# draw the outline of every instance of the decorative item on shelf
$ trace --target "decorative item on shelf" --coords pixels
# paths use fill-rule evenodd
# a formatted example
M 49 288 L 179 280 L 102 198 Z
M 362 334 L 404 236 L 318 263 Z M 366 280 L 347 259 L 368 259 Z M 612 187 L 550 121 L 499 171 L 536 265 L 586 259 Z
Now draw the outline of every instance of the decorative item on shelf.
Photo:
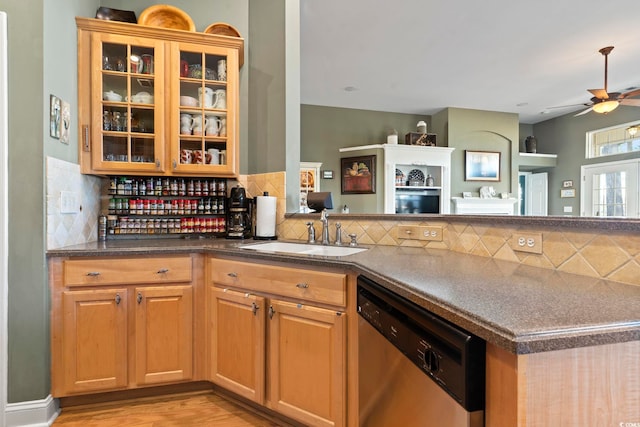
M 399 169 L 395 169 L 395 185 L 398 186 L 404 186 L 405 184 L 405 176 L 403 172 Z
M 496 193 L 496 192 L 493 186 L 481 186 L 479 192 L 481 200 L 482 199 L 489 199 L 495 197 Z
M 151 26 L 189 31 L 195 31 L 195 25 L 189 14 L 174 6 L 163 4 L 158 4 L 146 8 L 140 15 L 138 21 L 139 25 Z
M 417 169 L 414 169 L 409 172 L 408 176 L 409 186 L 424 186 L 425 184 L 425 178 L 424 174 L 421 170 Z
M 421 134 L 426 134 L 427 132 L 427 126 L 425 121 L 419 121 L 417 124 L 417 132 Z
M 209 25 L 203 32 L 209 34 L 214 34 L 227 36 L 234 37 L 241 37 L 240 33 L 235 27 L 230 24 L 222 22 L 216 22 Z
M 525 140 L 525 149 L 527 153 L 536 153 L 537 151 L 537 139 L 533 136 L 528 136 Z
M 96 13 L 95 18 L 103 20 L 118 21 L 130 23 L 137 23 L 136 15 L 134 11 L 122 10 L 105 7 L 99 7 Z
M 405 145 L 428 146 L 436 146 L 436 134 L 410 132 L 405 135 Z
M 434 185 L 434 179 L 432 175 L 428 174 L 426 180 L 426 186 L 429 187 L 433 187 Z
M 396 129 L 392 129 L 387 136 L 387 144 L 397 144 L 398 142 L 398 135 Z

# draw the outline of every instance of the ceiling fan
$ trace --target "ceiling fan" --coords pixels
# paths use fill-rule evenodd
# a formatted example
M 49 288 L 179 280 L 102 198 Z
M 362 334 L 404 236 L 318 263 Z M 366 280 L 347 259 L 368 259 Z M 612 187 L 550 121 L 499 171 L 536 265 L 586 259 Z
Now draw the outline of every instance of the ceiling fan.
M 577 104 L 587 106 L 588 108 L 574 115 L 579 116 L 592 111 L 603 114 L 609 113 L 615 109 L 620 105 L 627 105 L 640 107 L 640 99 L 632 99 L 633 97 L 640 96 L 640 89 L 635 89 L 624 93 L 616 92 L 608 92 L 607 88 L 608 68 L 608 56 L 614 48 L 612 45 L 598 50 L 605 57 L 604 85 L 604 89 L 587 89 L 594 96 L 590 99 L 591 103 Z M 564 108 L 562 107 L 554 107 L 557 108 Z

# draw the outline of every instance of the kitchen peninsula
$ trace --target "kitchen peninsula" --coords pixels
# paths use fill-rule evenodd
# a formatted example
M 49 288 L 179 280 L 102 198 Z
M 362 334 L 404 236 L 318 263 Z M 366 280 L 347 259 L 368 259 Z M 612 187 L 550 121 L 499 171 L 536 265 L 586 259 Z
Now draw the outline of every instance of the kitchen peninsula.
M 48 251 L 53 295 L 63 291 L 60 285 L 65 262 L 83 260 L 106 260 L 123 257 L 142 260 L 172 256 L 190 257 L 195 260 L 190 278 L 195 295 L 201 295 L 212 274 L 211 264 L 202 262 L 203 258 L 297 269 L 313 275 L 315 271 L 346 275 L 346 381 L 343 406 L 346 417 L 338 416 L 335 425 L 357 426 L 357 353 L 357 332 L 354 294 L 355 278 L 359 273 L 368 276 L 395 293 L 479 336 L 487 342 L 487 391 L 485 419 L 487 426 L 582 425 L 617 425 L 622 422 L 634 422 L 639 419 L 640 364 L 637 355 L 640 350 L 640 287 L 444 250 L 386 246 L 372 246 L 367 251 L 346 257 L 258 253 L 238 248 L 238 243 L 221 240 L 162 240 L 112 241 L 79 245 Z M 59 310 L 54 298 L 52 327 L 54 343 L 54 382 L 57 377 L 55 368 L 59 355 L 55 351 Z M 194 312 L 194 331 L 203 327 L 205 314 L 197 307 Z M 194 355 L 203 350 L 198 338 L 204 335 L 201 329 L 194 336 Z M 205 380 L 205 369 L 190 380 Z M 315 422 L 304 420 L 308 425 L 327 425 L 315 418 Z M 194 307 L 201 306 L 194 298 Z M 329 306 L 342 303 L 333 301 Z

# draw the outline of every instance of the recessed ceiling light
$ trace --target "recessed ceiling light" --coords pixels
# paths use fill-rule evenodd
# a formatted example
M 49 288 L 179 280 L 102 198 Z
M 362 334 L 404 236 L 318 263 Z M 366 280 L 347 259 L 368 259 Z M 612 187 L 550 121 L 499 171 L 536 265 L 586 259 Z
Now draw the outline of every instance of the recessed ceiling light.
M 356 87 L 352 86 L 346 86 L 345 88 L 344 86 L 344 91 L 349 92 L 357 91 L 358 89 Z

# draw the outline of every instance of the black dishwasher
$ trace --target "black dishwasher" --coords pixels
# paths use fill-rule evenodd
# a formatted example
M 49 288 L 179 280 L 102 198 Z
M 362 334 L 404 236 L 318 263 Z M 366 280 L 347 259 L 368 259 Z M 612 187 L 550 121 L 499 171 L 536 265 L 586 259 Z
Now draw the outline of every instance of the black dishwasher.
M 485 383 L 485 342 L 480 338 L 435 315 L 414 303 L 393 293 L 364 276 L 359 276 L 357 298 L 359 317 L 359 391 L 360 427 L 399 425 L 406 427 L 421 427 L 428 426 L 451 427 L 466 426 L 478 427 L 484 425 Z

